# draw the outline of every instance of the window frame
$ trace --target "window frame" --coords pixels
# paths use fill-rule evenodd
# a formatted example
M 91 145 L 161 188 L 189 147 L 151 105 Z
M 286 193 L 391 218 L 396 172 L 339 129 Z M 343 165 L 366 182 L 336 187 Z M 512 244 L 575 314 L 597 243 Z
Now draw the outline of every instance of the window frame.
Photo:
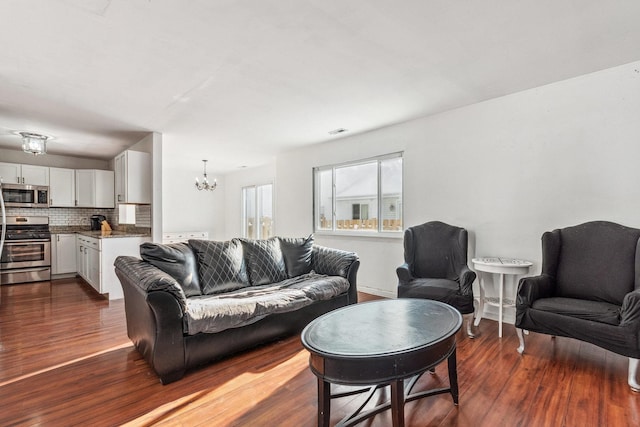
M 266 239 L 275 236 L 275 187 L 273 182 L 264 182 L 266 183 L 247 185 L 241 187 L 241 231 L 240 235 L 244 238 L 253 239 Z M 262 235 L 262 228 L 258 226 L 262 217 L 260 213 L 262 204 L 259 187 L 271 186 L 271 236 L 266 237 Z M 245 196 L 245 191 L 248 189 L 253 189 L 254 193 L 255 219 L 256 224 L 254 226 L 256 230 L 256 234 L 255 237 L 248 237 L 247 228 L 247 210 Z
M 402 238 L 404 229 L 404 152 L 401 151 L 368 158 L 328 165 L 315 167 L 312 169 L 313 195 L 313 229 L 315 234 L 322 235 L 334 235 L 372 237 L 383 237 Z M 377 193 L 376 198 L 377 208 L 377 212 L 374 212 L 369 209 L 368 213 L 369 219 L 373 215 L 380 219 L 377 222 L 377 229 L 365 230 L 339 229 L 337 226 L 336 175 L 336 169 L 373 163 L 376 162 L 377 172 Z M 397 230 L 383 230 L 384 225 L 383 220 L 384 201 L 382 189 L 382 165 L 383 161 L 398 158 L 402 160 L 401 176 L 402 180 L 400 188 L 400 199 L 402 207 L 399 217 L 402 227 Z M 319 174 L 327 171 L 331 171 L 331 217 L 330 219 L 331 229 L 319 227 L 321 219 L 320 210 L 321 206 L 320 199 L 320 184 Z

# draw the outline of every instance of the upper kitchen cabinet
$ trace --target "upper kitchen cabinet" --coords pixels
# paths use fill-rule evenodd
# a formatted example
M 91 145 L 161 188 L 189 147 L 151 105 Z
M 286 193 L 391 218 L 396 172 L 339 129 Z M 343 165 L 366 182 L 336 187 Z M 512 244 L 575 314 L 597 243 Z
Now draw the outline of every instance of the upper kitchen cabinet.
M 51 167 L 49 173 L 49 187 L 50 207 L 74 207 L 76 198 L 75 183 L 75 169 L 57 168 Z
M 115 208 L 114 197 L 114 172 L 105 170 L 75 170 L 76 190 L 76 207 Z
M 0 163 L 0 178 L 3 183 L 14 183 L 36 185 L 41 185 L 45 186 L 49 185 L 49 167 L 30 165 L 25 165 L 9 163 Z
M 151 157 L 150 153 L 128 150 L 115 157 L 114 161 L 115 177 L 115 199 L 116 203 L 151 204 Z

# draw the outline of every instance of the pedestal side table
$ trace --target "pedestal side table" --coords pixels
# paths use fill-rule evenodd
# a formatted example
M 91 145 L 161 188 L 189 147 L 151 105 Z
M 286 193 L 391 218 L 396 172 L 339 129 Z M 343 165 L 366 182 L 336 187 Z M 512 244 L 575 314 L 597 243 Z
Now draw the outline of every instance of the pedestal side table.
M 515 300 L 504 299 L 504 281 L 505 275 L 520 275 L 528 273 L 532 263 L 525 260 L 497 257 L 481 257 L 472 259 L 475 269 L 478 273 L 480 293 L 479 308 L 474 324 L 477 327 L 484 314 L 484 305 L 487 304 L 493 306 L 497 306 L 499 310 L 499 337 L 502 337 L 503 309 L 506 307 L 511 307 L 515 306 Z M 500 274 L 499 291 L 499 297 L 486 297 L 485 292 L 484 273 Z

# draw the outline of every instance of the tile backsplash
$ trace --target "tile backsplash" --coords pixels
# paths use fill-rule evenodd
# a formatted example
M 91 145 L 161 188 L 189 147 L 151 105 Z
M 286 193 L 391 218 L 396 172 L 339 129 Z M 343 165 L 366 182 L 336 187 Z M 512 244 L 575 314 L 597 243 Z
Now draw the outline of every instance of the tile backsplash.
M 7 208 L 5 213 L 9 216 L 49 216 L 49 226 L 90 226 L 90 217 L 95 214 L 104 215 L 111 226 L 118 227 L 118 209 L 77 208 Z M 149 205 L 136 205 L 136 227 L 151 228 L 151 209 Z

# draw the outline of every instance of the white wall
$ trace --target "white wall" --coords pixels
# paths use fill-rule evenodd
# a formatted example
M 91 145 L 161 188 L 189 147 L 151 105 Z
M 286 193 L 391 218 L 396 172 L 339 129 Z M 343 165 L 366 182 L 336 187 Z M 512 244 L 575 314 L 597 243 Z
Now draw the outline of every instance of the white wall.
M 242 188 L 247 186 L 275 183 L 275 162 L 270 164 L 230 173 L 225 176 L 225 231 L 221 238 L 223 240 L 227 240 L 241 235 L 242 229 L 242 199 L 241 194 Z M 280 223 L 277 216 L 275 218 L 274 230 L 277 235 L 284 235 L 279 233 Z M 274 210 L 278 208 L 277 192 L 274 196 Z
M 11 150 L 0 147 L 0 162 L 15 163 L 33 165 L 54 167 L 74 169 L 91 169 L 112 170 L 113 168 L 109 165 L 109 161 L 104 160 L 75 157 L 50 154 L 36 156 L 22 151 L 19 146 L 16 150 Z
M 192 153 L 187 149 L 188 141 L 181 140 L 170 134 L 163 133 L 161 142 L 162 150 L 161 160 L 162 164 L 162 232 L 203 231 L 209 232 L 209 239 L 221 239 L 225 232 L 224 218 L 225 214 L 225 177 L 216 175 L 212 170 L 207 170 L 210 180 L 217 177 L 218 187 L 215 191 L 198 191 L 195 187 L 195 177 L 202 178 L 203 168 L 202 157 L 207 158 L 206 153 Z
M 404 199 L 404 227 L 432 220 L 439 220 L 468 228 L 470 235 L 470 256 L 499 256 L 523 258 L 534 262 L 531 274 L 540 272 L 541 252 L 540 237 L 544 231 L 592 220 L 608 220 L 640 228 L 640 169 L 638 163 L 640 152 L 640 61 L 379 130 L 289 152 L 278 156 L 276 162 L 276 215 L 278 235 L 305 235 L 312 232 L 312 168 L 401 150 L 405 152 Z M 358 277 L 359 289 L 387 296 L 395 295 L 396 282 L 395 269 L 402 261 L 402 239 L 331 237 L 316 235 L 318 244 L 357 251 L 361 259 L 361 267 Z

